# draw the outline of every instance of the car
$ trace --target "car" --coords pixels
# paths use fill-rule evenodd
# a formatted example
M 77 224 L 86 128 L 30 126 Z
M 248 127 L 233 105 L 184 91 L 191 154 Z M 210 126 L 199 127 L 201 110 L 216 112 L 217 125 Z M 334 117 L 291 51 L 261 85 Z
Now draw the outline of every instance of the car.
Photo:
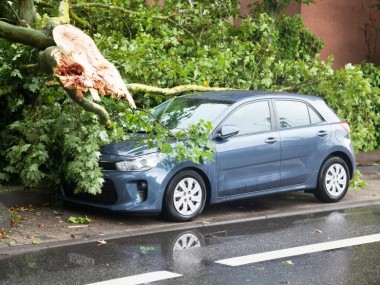
M 214 161 L 207 160 L 199 165 L 188 160 L 178 161 L 154 148 L 139 144 L 142 134 L 135 134 L 128 140 L 115 142 L 101 147 L 100 165 L 105 179 L 101 194 L 97 195 L 82 193 L 75 194 L 72 186 L 62 184 L 62 194 L 64 201 L 115 211 L 138 213 L 163 213 L 173 221 L 191 221 L 200 214 L 206 205 L 235 200 L 294 191 L 303 191 L 314 194 L 317 199 L 330 203 L 340 201 L 345 195 L 355 172 L 355 159 L 348 123 L 341 120 L 325 102 L 322 98 L 313 96 L 265 91 L 235 91 L 231 90 L 199 93 L 180 96 L 165 102 L 155 108 L 153 114 L 163 125 L 172 130 L 185 129 L 202 119 L 211 122 L 214 128 L 209 137 L 215 148 Z

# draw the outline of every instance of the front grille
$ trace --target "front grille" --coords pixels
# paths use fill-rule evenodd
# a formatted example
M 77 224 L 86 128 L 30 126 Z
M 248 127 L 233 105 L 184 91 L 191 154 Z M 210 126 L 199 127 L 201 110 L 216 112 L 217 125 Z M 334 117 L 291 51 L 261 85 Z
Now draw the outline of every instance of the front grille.
M 94 203 L 106 205 L 110 205 L 115 204 L 118 198 L 118 196 L 116 190 L 112 181 L 106 178 L 103 184 L 101 193 L 96 195 L 81 192 L 76 194 L 74 192 L 75 186 L 64 183 L 62 184 L 63 190 L 66 196 L 70 198 L 79 200 L 81 201 Z

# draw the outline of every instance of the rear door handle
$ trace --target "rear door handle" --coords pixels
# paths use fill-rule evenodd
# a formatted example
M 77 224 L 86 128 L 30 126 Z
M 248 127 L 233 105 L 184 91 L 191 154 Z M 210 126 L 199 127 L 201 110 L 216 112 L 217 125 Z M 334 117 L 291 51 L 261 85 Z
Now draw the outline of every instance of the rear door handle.
M 271 137 L 267 138 L 265 141 L 265 143 L 270 144 L 275 144 L 273 143 L 277 142 L 277 138 Z
M 327 131 L 323 130 L 317 132 L 317 136 L 322 137 L 326 137 L 327 135 Z

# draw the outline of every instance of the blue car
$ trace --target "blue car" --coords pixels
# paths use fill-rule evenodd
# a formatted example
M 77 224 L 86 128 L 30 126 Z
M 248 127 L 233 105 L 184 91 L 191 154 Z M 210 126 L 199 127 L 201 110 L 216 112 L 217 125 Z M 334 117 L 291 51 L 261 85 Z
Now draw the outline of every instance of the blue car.
M 137 213 L 163 213 L 173 221 L 191 221 L 203 211 L 205 205 L 266 195 L 300 190 L 313 193 L 316 198 L 324 202 L 337 202 L 344 197 L 355 171 L 355 158 L 348 124 L 340 120 L 321 98 L 312 96 L 284 93 L 258 91 L 220 91 L 180 96 L 165 102 L 154 109 L 154 115 L 166 126 L 173 131 L 186 128 L 202 119 L 212 122 L 214 128 L 209 138 L 215 144 L 214 163 L 208 160 L 201 165 L 187 161 L 179 162 L 153 148 L 138 144 L 140 134 L 133 135 L 129 140 L 112 143 L 101 148 L 100 166 L 102 167 L 105 180 L 101 194 L 95 195 L 82 193 L 74 194 L 73 188 L 63 184 L 62 191 L 65 201 L 116 211 L 123 211 Z

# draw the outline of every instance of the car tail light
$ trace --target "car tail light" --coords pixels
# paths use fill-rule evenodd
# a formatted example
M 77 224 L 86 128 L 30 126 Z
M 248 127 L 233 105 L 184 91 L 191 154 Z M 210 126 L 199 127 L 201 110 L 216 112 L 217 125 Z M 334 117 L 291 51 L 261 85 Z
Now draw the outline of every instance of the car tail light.
M 340 124 L 347 132 L 348 133 L 350 133 L 350 128 L 348 123 L 344 121 L 341 121 Z

